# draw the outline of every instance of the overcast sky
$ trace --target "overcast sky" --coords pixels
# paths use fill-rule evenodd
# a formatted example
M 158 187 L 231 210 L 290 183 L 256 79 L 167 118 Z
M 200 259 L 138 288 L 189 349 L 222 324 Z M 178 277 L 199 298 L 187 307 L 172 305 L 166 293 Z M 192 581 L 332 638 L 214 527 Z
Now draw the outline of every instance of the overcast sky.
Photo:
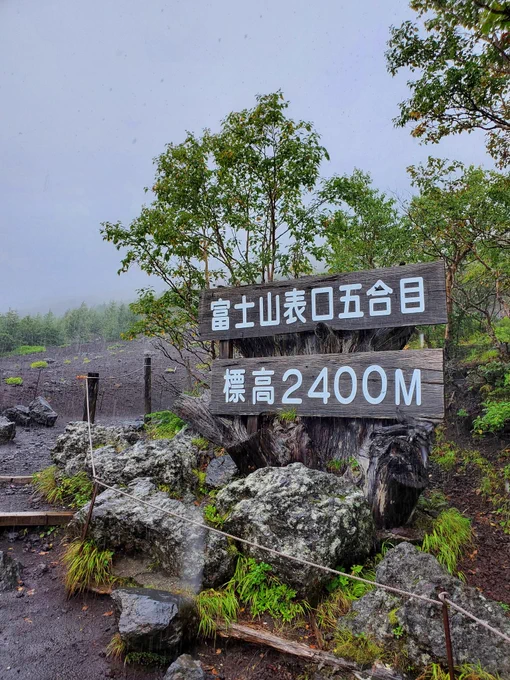
M 405 198 L 410 188 L 405 168 L 433 154 L 489 165 L 481 137 L 473 135 L 443 141 L 438 147 L 422 147 L 407 131 L 392 127 L 398 102 L 407 95 L 406 77 L 392 78 L 386 71 L 384 56 L 389 26 L 412 16 L 406 0 L 249 0 L 182 0 L 90 0 L 80 3 L 63 0 L 1 0 L 0 13 L 0 312 L 13 308 L 23 311 L 62 311 L 68 306 L 134 297 L 135 291 L 150 281 L 138 271 L 117 277 L 119 253 L 99 237 L 100 222 L 133 219 L 147 197 L 142 190 L 153 178 L 152 160 L 168 142 L 182 142 L 186 130 L 217 129 L 219 121 L 230 111 L 253 106 L 255 94 L 282 90 L 291 103 L 290 115 L 314 122 L 331 157 L 322 174 L 351 172 L 355 166 L 372 173 L 377 187 Z

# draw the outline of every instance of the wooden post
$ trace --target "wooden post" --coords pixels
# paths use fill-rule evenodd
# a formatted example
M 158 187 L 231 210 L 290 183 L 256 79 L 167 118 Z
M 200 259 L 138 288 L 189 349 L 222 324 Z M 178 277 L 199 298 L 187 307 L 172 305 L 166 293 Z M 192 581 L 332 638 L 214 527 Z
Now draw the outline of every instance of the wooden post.
M 86 390 L 88 390 L 88 394 L 90 417 L 90 421 L 93 425 L 95 421 L 96 406 L 97 402 L 99 381 L 99 373 L 89 372 L 87 375 Z M 83 417 L 83 421 L 87 421 L 88 417 L 87 408 L 87 395 L 85 395 Z
M 144 414 L 146 415 L 152 413 L 152 402 L 151 395 L 152 397 L 151 386 L 151 357 L 146 355 L 144 359 Z

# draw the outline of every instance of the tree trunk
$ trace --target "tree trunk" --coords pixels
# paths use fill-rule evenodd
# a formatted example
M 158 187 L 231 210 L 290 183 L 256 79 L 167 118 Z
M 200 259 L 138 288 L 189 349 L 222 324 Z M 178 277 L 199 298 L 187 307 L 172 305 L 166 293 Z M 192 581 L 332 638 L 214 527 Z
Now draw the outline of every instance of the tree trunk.
M 183 394 L 174 404 L 174 410 L 197 431 L 216 445 L 225 447 L 243 475 L 260 467 L 269 466 L 283 466 L 293 462 L 301 462 L 308 467 L 323 470 L 331 469 L 333 460 L 342 461 L 344 472 L 363 488 L 365 495 L 371 504 L 376 524 L 384 529 L 403 525 L 408 520 L 427 481 L 427 463 L 434 429 L 430 423 L 399 423 L 387 420 L 301 417 L 294 422 L 281 422 L 276 415 L 261 415 L 258 432 L 249 433 L 246 427 L 246 419 L 211 415 L 209 407 L 209 393 L 197 399 Z M 315 332 L 276 336 L 272 338 L 252 338 L 234 341 L 234 348 L 245 357 L 280 356 L 402 349 L 412 334 L 413 328 L 385 329 L 348 332 L 334 331 L 325 324 L 318 324 Z

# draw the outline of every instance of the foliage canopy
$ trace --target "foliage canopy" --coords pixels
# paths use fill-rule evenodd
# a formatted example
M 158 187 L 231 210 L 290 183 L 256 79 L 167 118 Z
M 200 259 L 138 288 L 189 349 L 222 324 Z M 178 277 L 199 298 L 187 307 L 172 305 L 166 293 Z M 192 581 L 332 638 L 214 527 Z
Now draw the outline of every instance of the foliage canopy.
M 510 3 L 498 0 L 411 0 L 410 7 L 417 13 L 418 21 L 406 21 L 399 27 L 392 27 L 388 50 L 386 54 L 388 69 L 394 75 L 402 69 L 409 69 L 415 78 L 407 82 L 411 92 L 410 98 L 400 103 L 400 115 L 394 120 L 398 126 L 413 125 L 412 135 L 434 144 L 445 136 L 478 129 L 485 131 L 488 150 L 502 167 L 510 163 Z

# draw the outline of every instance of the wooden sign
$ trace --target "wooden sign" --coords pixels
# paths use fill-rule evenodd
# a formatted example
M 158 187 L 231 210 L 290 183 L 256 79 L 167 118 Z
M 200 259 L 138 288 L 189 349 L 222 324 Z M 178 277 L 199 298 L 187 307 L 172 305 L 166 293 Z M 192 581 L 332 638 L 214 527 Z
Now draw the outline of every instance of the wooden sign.
M 350 330 L 438 324 L 447 322 L 444 266 L 442 261 L 397 267 L 323 276 L 316 276 L 257 285 L 205 290 L 201 296 L 199 314 L 199 332 L 202 339 L 221 340 L 311 331 L 321 321 L 338 330 Z
M 220 360 L 213 363 L 211 387 L 211 411 L 216 414 L 229 415 L 252 415 L 294 409 L 298 415 L 315 416 L 330 416 L 352 418 L 415 419 L 438 420 L 444 417 L 443 351 L 439 350 L 409 350 L 401 351 L 354 353 Z

